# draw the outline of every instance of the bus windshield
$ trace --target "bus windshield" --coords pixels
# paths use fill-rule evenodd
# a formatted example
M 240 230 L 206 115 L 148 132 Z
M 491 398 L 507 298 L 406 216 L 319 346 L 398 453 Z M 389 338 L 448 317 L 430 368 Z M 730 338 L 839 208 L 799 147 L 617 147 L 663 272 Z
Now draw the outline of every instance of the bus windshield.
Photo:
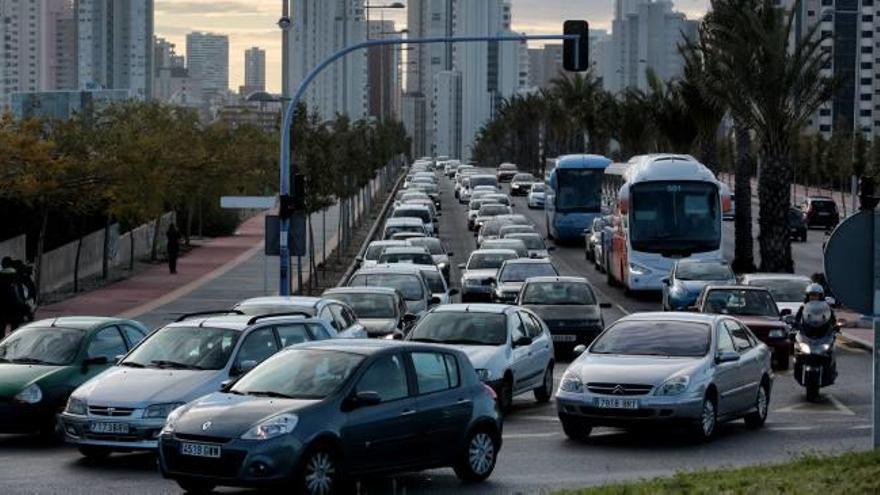
M 557 181 L 556 210 L 563 213 L 600 213 L 601 201 L 601 184 L 603 176 L 603 171 L 598 169 L 556 169 Z
M 721 235 L 720 206 L 717 186 L 711 183 L 689 182 L 672 183 L 668 182 L 637 183 L 631 187 L 631 200 L 630 235 L 633 249 L 641 252 L 686 254 L 713 251 L 720 249 Z

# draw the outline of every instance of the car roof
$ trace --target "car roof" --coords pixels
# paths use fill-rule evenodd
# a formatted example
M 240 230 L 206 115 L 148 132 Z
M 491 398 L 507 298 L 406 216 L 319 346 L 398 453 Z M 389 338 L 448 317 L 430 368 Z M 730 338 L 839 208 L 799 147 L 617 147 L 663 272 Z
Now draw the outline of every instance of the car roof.
M 473 251 L 470 255 L 481 254 L 511 254 L 516 255 L 516 251 L 509 249 L 479 249 Z
M 384 250 L 383 255 L 390 254 L 428 254 L 427 249 L 423 247 L 411 246 L 402 246 L 398 247 L 390 247 Z
M 639 312 L 622 317 L 618 322 L 629 321 L 672 321 L 714 324 L 717 320 L 730 317 L 726 315 L 722 315 L 705 313 L 681 312 Z
M 86 316 L 72 316 L 70 317 L 61 317 L 39 320 L 30 323 L 20 328 L 35 327 L 53 327 L 83 330 L 90 330 L 108 324 L 117 323 L 132 322 L 130 320 L 108 317 Z
M 770 292 L 765 288 L 760 286 L 742 285 L 708 285 L 703 289 L 704 291 L 723 290 L 744 290 L 755 291 Z
M 324 298 L 305 296 L 268 296 L 266 297 L 262 297 L 252 298 L 241 301 L 235 305 L 235 307 L 246 306 L 271 305 L 286 305 L 297 306 L 316 307 Z
M 589 280 L 583 277 L 565 276 L 542 276 L 540 277 L 531 277 L 525 281 L 528 283 L 578 283 L 588 285 L 592 287 L 592 285 Z
M 305 321 L 314 322 L 319 320 L 313 317 L 309 317 L 296 315 L 273 316 L 271 313 L 264 315 L 234 315 L 218 316 L 199 318 L 193 318 L 169 324 L 165 328 L 196 327 L 201 327 L 214 328 L 243 331 L 258 323 L 264 323 L 268 320 L 277 321 L 277 320 L 288 321 Z M 259 318 L 258 322 L 250 323 L 254 318 Z
M 729 266 L 729 264 L 725 261 L 710 260 L 706 260 L 687 258 L 676 261 L 677 264 L 709 264 L 725 266 Z
M 391 295 L 395 295 L 400 296 L 398 289 L 387 287 L 365 287 L 359 286 L 357 287 L 337 287 L 328 289 L 322 294 L 325 296 L 340 294 L 368 294 Z
M 742 280 L 782 280 L 789 279 L 806 280 L 810 280 L 810 278 L 804 275 L 781 273 L 754 273 L 752 274 L 747 274 L 742 276 Z
M 807 199 L 812 201 L 813 200 L 830 201 L 834 201 L 831 197 L 825 196 L 809 196 Z
M 442 346 L 426 343 L 380 339 L 329 339 L 331 340 L 315 341 L 299 344 L 288 349 L 336 350 L 336 351 L 353 353 L 368 356 L 388 350 L 425 350 L 440 351 L 448 353 L 453 352 L 458 355 L 462 355 L 461 351 L 456 350 L 446 346 Z
M 380 240 L 376 241 L 373 241 L 369 243 L 368 247 L 377 246 L 405 246 L 406 241 L 394 240 Z
M 434 307 L 431 312 L 435 313 L 456 312 L 491 313 L 498 314 L 503 314 L 515 309 L 519 308 L 518 306 L 501 304 L 478 303 L 476 304 L 447 304 Z
M 389 218 L 386 222 L 386 226 L 411 225 L 423 225 L 422 219 L 415 217 L 395 217 Z
M 417 265 L 398 263 L 393 264 L 378 264 L 373 266 L 360 269 L 354 275 L 364 274 L 365 275 L 370 275 L 390 273 L 395 274 L 419 274 L 420 270 Z
M 429 211 L 429 209 L 426 205 L 411 203 L 403 203 L 394 209 L 395 211 L 400 210 L 414 210 L 419 211 L 423 210 L 425 211 Z
M 409 245 L 428 244 L 438 244 L 443 245 L 439 238 L 433 237 L 418 237 L 420 238 L 415 238 L 405 241 Z M 409 244 L 411 242 L 416 244 Z
M 518 240 L 524 237 L 537 237 L 543 240 L 543 236 L 536 232 L 514 232 L 516 233 L 511 233 L 506 236 L 503 240 L 511 239 L 512 240 Z M 524 227 L 529 227 L 527 226 L 521 226 Z
M 552 261 L 546 258 L 515 258 L 517 259 L 506 260 L 504 263 L 505 265 L 516 264 L 546 264 L 553 265 Z

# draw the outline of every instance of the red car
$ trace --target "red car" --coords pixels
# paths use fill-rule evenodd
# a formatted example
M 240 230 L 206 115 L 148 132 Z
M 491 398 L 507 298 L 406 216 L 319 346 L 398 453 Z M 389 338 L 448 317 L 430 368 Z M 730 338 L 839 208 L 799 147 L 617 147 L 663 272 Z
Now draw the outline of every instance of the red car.
M 709 285 L 702 291 L 695 304 L 696 311 L 703 313 L 722 314 L 734 316 L 748 327 L 756 337 L 770 347 L 773 353 L 773 368 L 786 370 L 789 366 L 792 345 L 789 339 L 790 327 L 783 321 L 783 317 L 790 314 L 790 310 L 779 310 L 770 292 L 764 288 L 751 286 L 713 286 Z

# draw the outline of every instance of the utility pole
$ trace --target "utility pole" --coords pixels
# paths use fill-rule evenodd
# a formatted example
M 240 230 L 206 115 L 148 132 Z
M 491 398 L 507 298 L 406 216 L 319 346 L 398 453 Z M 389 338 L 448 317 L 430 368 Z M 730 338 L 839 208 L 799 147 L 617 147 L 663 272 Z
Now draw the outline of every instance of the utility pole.
M 289 244 L 290 224 L 290 168 L 282 166 L 280 172 L 280 209 L 279 213 L 280 227 L 280 281 L 279 294 L 283 296 L 290 295 L 291 285 L 290 248 Z M 284 113 L 291 110 L 287 107 L 291 104 L 290 97 L 289 70 L 289 32 L 291 27 L 290 10 L 290 0 L 282 0 L 282 15 L 277 24 L 282 32 L 282 93 L 281 102 Z M 293 131 L 282 129 L 282 134 L 288 134 Z M 281 146 L 289 146 L 288 142 Z

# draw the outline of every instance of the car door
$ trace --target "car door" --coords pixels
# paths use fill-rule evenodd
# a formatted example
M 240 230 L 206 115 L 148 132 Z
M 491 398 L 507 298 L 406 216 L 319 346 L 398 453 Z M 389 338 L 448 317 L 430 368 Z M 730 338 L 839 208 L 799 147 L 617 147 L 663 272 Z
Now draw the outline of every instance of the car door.
M 718 390 L 719 400 L 717 405 L 718 409 L 718 414 L 722 416 L 734 412 L 737 407 L 737 397 L 738 391 L 742 385 L 740 367 L 740 362 L 716 363 L 714 377 L 714 381 Z M 736 352 L 736 348 L 725 321 L 717 323 L 715 345 L 715 357 L 725 352 Z
M 553 351 L 552 340 L 538 319 L 533 315 L 524 311 L 519 312 L 519 313 L 525 324 L 529 336 L 532 340 L 530 347 L 530 354 L 531 368 L 530 372 L 531 380 L 531 386 L 536 387 L 540 386 L 543 382 L 544 373 L 553 356 Z
M 516 342 L 523 337 L 528 337 L 528 331 L 518 312 L 510 312 L 507 317 L 510 338 L 511 354 L 510 368 L 513 374 L 514 384 L 514 395 L 527 389 L 530 382 L 530 375 L 534 374 L 530 353 L 531 349 L 531 344 L 521 345 L 516 345 Z
M 102 328 L 93 334 L 86 348 L 85 359 L 94 361 L 83 368 L 87 371 L 82 376 L 83 382 L 105 370 L 110 366 L 115 363 L 117 357 L 127 353 L 128 348 L 123 336 L 118 327 L 114 325 Z
M 747 328 L 741 322 L 734 320 L 727 320 L 727 325 L 736 348 L 740 355 L 740 363 L 741 387 L 737 403 L 740 410 L 748 408 L 754 404 L 761 378 L 762 368 L 757 347 L 753 341 Z
M 354 387 L 352 397 L 360 392 L 375 392 L 381 400 L 380 404 L 356 408 L 347 413 L 346 423 L 342 431 L 343 443 L 349 451 L 347 456 L 350 461 L 349 465 L 354 473 L 362 473 L 402 467 L 417 464 L 414 459 L 421 455 L 419 441 L 420 434 L 417 419 L 417 400 L 414 396 L 403 355 L 399 353 L 381 355 L 369 365 Z
M 434 464 L 452 459 L 472 416 L 473 404 L 466 390 L 462 387 L 459 366 L 456 358 L 452 354 L 430 351 L 410 352 L 410 361 L 413 368 L 417 392 L 418 428 L 423 436 L 419 450 L 423 456 L 422 460 L 427 464 Z

